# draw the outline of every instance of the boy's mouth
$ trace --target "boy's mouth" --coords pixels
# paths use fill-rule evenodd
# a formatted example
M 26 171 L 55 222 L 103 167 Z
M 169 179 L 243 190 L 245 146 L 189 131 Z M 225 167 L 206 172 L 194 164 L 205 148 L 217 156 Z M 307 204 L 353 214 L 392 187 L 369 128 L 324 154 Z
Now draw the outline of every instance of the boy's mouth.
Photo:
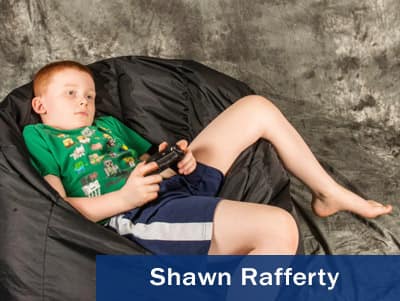
M 74 114 L 78 115 L 88 117 L 89 113 L 88 115 L 88 112 L 82 111 L 81 112 L 77 112 Z

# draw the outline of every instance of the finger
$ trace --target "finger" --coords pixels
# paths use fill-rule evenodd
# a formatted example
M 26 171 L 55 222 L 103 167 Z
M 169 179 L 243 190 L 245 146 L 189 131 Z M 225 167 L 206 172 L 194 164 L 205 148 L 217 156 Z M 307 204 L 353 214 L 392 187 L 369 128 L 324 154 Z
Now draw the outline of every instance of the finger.
M 185 154 L 184 158 L 180 161 L 179 161 L 177 166 L 179 167 L 177 168 L 182 168 L 187 164 L 192 161 L 194 161 L 194 157 L 190 151 L 189 152 Z
M 143 161 L 139 163 L 138 163 L 132 172 L 133 173 L 135 174 L 140 175 L 141 171 L 143 167 L 143 166 L 147 163 Z
M 176 144 L 182 151 L 186 151 L 188 146 L 188 141 L 183 139 L 181 140 L 179 140 Z
M 156 199 L 158 197 L 158 193 L 156 192 L 151 192 L 147 194 L 147 200 L 150 201 Z
M 165 150 L 168 146 L 168 144 L 165 140 L 164 142 L 160 143 L 158 148 L 159 152 L 161 152 Z
M 146 188 L 146 189 L 148 193 L 157 192 L 160 190 L 160 186 L 156 184 L 152 185 L 148 185 Z
M 152 184 L 156 184 L 161 182 L 162 180 L 162 176 L 158 174 L 154 175 L 152 175 L 144 177 L 143 182 L 143 184 L 147 185 Z
M 194 164 L 195 161 L 194 158 L 190 157 L 189 158 L 187 161 L 186 159 L 181 161 L 181 162 L 178 163 L 178 168 L 181 169 L 185 169 L 189 166 L 193 164 Z
M 182 169 L 182 173 L 185 175 L 187 175 L 191 173 L 195 170 L 197 164 L 195 161 L 191 163 L 186 166 Z
M 144 164 L 140 166 L 139 165 L 135 168 L 134 172 L 135 171 L 137 170 L 137 174 L 141 176 L 144 176 L 152 172 L 157 170 L 158 168 L 158 166 L 156 162 L 151 162 L 149 163 L 144 163 Z
M 179 170 L 183 172 L 185 170 L 189 168 L 193 165 L 194 165 L 195 161 L 196 160 L 188 160 L 190 161 L 186 161 L 184 164 L 178 165 Z

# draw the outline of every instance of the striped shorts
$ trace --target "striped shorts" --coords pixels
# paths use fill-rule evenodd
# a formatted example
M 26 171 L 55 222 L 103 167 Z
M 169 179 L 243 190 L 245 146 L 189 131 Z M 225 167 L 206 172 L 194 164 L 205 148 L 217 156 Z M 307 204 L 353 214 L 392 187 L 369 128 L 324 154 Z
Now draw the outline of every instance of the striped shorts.
M 119 234 L 136 242 L 154 254 L 167 254 L 171 255 L 186 254 L 207 254 L 211 242 L 214 211 L 221 198 L 216 196 L 222 184 L 224 177 L 220 171 L 212 167 L 199 163 L 195 171 L 188 176 L 176 175 L 161 182 L 158 198 L 143 206 L 113 217 L 110 220 L 108 226 L 115 230 Z

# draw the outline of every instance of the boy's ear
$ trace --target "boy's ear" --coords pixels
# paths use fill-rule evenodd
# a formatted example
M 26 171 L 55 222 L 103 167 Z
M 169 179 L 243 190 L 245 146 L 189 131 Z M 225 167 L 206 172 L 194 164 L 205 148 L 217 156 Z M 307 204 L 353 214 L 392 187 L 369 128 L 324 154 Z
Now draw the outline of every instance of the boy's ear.
M 32 107 L 34 111 L 38 114 L 44 114 L 46 113 L 46 109 L 44 105 L 40 96 L 37 96 L 32 99 Z

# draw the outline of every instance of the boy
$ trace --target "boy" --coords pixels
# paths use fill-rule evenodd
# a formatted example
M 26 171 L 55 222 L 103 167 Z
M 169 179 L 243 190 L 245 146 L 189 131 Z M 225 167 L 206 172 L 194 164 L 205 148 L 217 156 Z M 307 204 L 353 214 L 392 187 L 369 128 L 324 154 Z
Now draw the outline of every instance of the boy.
M 112 117 L 94 119 L 95 107 L 95 87 L 91 72 L 87 67 L 75 62 L 65 61 L 50 64 L 44 67 L 35 75 L 32 108 L 41 116 L 42 124 L 26 126 L 23 134 L 34 165 L 47 182 L 68 202 L 88 219 L 96 222 L 101 221 L 122 235 L 129 237 L 154 253 L 161 254 L 294 254 L 298 243 L 298 231 L 294 220 L 286 211 L 272 206 L 226 200 L 215 197 L 226 173 L 237 156 L 246 148 L 260 138 L 268 139 L 274 146 L 287 169 L 306 184 L 313 192 L 313 210 L 320 216 L 328 216 L 340 210 L 348 210 L 366 217 L 373 217 L 391 212 L 391 207 L 372 201 L 367 201 L 340 186 L 324 171 L 299 135 L 273 104 L 264 98 L 253 95 L 242 98 L 222 113 L 201 132 L 190 145 L 184 140 L 178 142 L 179 147 L 185 152 L 185 156 L 178 164 L 178 175 L 162 179 L 161 175 L 148 175 L 157 168 L 156 164 L 140 162 L 145 159 L 150 143 Z M 220 150 L 221 145 L 230 145 L 229 149 Z M 251 122 L 243 124 L 243 115 Z M 167 146 L 163 143 L 159 147 L 160 151 Z M 242 224 L 236 224 L 239 218 Z

